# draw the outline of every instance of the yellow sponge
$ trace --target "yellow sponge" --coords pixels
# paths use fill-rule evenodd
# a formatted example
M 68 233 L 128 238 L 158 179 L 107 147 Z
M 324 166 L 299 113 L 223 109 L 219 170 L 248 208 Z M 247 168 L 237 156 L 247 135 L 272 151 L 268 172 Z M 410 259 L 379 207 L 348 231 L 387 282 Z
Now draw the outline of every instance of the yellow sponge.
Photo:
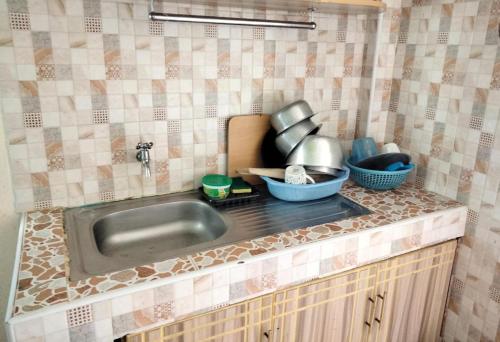
M 252 193 L 252 189 L 250 185 L 244 181 L 241 177 L 232 177 L 231 193 L 236 194 L 248 193 Z

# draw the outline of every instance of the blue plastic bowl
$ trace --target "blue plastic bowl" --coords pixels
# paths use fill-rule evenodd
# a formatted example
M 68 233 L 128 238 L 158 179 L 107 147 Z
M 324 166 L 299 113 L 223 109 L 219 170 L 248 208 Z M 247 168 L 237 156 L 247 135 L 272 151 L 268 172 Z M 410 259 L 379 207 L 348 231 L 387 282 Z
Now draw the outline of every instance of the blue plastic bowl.
M 340 177 L 330 181 L 313 184 L 299 184 L 301 185 L 292 184 L 276 181 L 268 177 L 262 176 L 261 177 L 267 184 L 269 192 L 275 197 L 282 200 L 295 202 L 296 201 L 306 201 L 318 199 L 330 196 L 338 192 L 341 188 L 343 184 L 349 177 L 350 170 L 345 165 L 342 169 L 344 174 Z
M 368 137 L 366 138 L 361 138 L 355 139 L 352 143 L 351 160 L 356 164 L 361 161 L 370 157 L 374 156 L 378 154 L 377 146 L 373 138 Z

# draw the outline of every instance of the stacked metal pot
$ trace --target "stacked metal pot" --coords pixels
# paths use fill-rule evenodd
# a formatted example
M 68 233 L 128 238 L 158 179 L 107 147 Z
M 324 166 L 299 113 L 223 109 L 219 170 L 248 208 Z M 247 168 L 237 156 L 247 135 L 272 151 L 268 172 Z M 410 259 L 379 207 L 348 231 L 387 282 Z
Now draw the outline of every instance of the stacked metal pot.
M 275 141 L 277 149 L 282 153 L 286 160 L 286 165 L 299 165 L 303 166 L 307 169 L 317 171 L 336 176 L 341 172 L 343 163 L 343 155 L 340 143 L 336 138 L 334 138 L 316 134 L 323 124 L 317 124 L 311 119 L 315 114 L 307 102 L 303 100 L 299 100 L 283 108 L 271 116 L 271 124 L 277 133 Z

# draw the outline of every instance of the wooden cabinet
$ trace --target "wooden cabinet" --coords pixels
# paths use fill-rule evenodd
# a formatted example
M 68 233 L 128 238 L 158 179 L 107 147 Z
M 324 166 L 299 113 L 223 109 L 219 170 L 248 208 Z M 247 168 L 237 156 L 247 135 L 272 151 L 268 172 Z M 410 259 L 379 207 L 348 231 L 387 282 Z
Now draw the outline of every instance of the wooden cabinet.
M 125 338 L 127 342 L 203 342 L 201 341 L 226 342 L 261 341 L 264 334 L 271 331 L 271 323 L 273 304 L 273 295 L 270 294 L 225 307 L 206 313 L 194 316 L 141 333 L 129 335 Z
M 456 245 L 456 240 L 430 247 L 343 273 L 300 284 L 274 293 L 192 317 L 142 333 L 128 336 L 126 341 L 157 342 L 177 341 L 190 342 L 212 341 L 221 342 L 325 342 L 348 341 L 376 342 L 381 341 L 401 342 L 422 341 L 438 341 Z
M 439 341 L 442 322 L 450 279 L 451 272 L 456 246 L 456 240 L 452 241 L 387 260 L 379 264 L 375 304 L 370 337 L 370 341 L 399 341 L 410 342 L 424 341 L 428 342 Z
M 359 268 L 343 274 L 314 281 L 284 290 L 276 293 L 274 299 L 273 334 L 271 341 L 295 341 L 299 342 L 322 341 L 345 341 L 360 340 L 365 326 L 364 322 L 368 314 L 368 302 L 366 298 L 374 294 L 377 271 L 376 264 L 368 267 Z

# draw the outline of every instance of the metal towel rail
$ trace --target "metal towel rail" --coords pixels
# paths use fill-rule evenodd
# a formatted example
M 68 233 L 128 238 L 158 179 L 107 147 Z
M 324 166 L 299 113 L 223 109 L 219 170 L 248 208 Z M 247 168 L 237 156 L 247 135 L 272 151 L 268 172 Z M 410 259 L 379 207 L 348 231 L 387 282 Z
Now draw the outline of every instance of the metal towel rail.
M 310 29 L 312 30 L 316 28 L 316 23 L 314 22 L 281 21 L 276 20 L 254 19 L 209 16 L 191 15 L 185 15 L 154 12 L 150 12 L 149 17 L 151 20 L 160 21 L 185 22 L 211 24 L 220 24 L 233 25 L 248 26 L 271 27 L 305 29 Z
M 246 26 L 271 27 L 285 28 L 306 29 L 312 30 L 316 28 L 316 23 L 313 21 L 308 22 L 290 21 L 271 20 L 261 19 L 251 19 L 213 16 L 189 15 L 156 12 L 154 9 L 153 0 L 150 0 L 150 7 L 149 16 L 150 20 L 159 21 L 184 22 L 194 23 L 215 24 L 235 25 Z M 309 12 L 313 13 L 314 9 L 312 7 Z

